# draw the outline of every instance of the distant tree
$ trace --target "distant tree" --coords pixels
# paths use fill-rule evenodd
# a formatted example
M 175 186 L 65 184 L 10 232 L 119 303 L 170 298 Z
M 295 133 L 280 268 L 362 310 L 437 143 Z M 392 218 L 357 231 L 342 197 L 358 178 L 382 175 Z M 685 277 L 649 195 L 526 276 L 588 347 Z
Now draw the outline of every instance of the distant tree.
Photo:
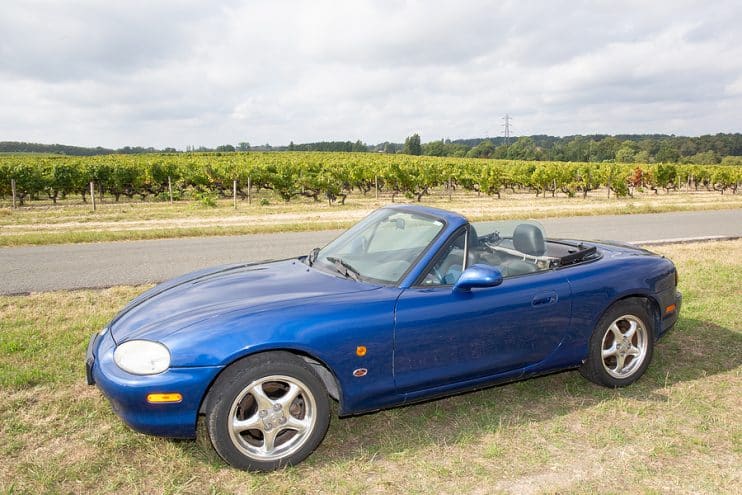
M 352 144 L 351 151 L 356 152 L 367 152 L 368 150 L 368 146 L 360 140 L 357 140 L 356 142 Z
M 742 166 L 742 156 L 726 156 L 720 161 L 724 165 L 737 165 Z
M 238 142 L 237 150 L 243 152 L 249 151 L 250 149 L 250 143 L 248 142 L 240 142 L 239 144 Z
M 668 142 L 663 142 L 660 146 L 658 151 L 655 156 L 656 161 L 661 162 L 677 162 L 680 156 L 678 151 Z
M 495 148 L 494 144 L 489 140 L 484 140 L 474 147 L 467 153 L 466 157 L 483 158 L 490 158 L 494 154 Z
M 642 150 L 638 152 L 637 152 L 635 156 L 635 162 L 638 163 L 649 163 L 653 162 L 652 158 L 647 150 Z
M 436 156 L 440 157 L 443 156 L 447 156 L 447 147 L 445 143 L 441 140 L 442 141 L 435 141 L 427 143 L 422 146 L 422 154 L 430 156 Z
M 602 162 L 611 161 L 615 161 L 615 156 L 621 144 L 619 140 L 612 136 L 608 136 L 593 143 L 592 148 L 592 157 L 593 161 Z
M 393 154 L 401 152 L 403 145 L 398 143 L 384 142 L 376 147 L 385 153 L 389 154 Z
M 574 136 L 572 139 L 567 141 L 564 150 L 564 156 L 567 161 L 585 162 L 592 161 L 591 152 L 591 144 L 589 140 L 582 136 Z
M 681 160 L 685 163 L 700 164 L 716 164 L 721 161 L 720 157 L 713 151 L 707 151 L 705 152 L 697 153 Z
M 403 149 L 403 153 L 411 155 L 422 155 L 421 140 L 419 134 L 416 133 L 406 138 Z
M 236 151 L 234 146 L 230 144 L 225 144 L 227 145 L 221 145 L 216 147 L 215 151 L 220 152 L 232 152 Z
M 627 140 L 623 142 L 616 152 L 615 155 L 615 161 L 621 163 L 634 163 L 636 160 L 636 155 L 639 151 L 639 146 L 635 142 Z
M 507 153 L 508 158 L 522 160 L 535 160 L 539 159 L 540 152 L 537 148 L 534 141 L 531 137 L 519 137 L 515 143 L 514 143 L 508 148 Z

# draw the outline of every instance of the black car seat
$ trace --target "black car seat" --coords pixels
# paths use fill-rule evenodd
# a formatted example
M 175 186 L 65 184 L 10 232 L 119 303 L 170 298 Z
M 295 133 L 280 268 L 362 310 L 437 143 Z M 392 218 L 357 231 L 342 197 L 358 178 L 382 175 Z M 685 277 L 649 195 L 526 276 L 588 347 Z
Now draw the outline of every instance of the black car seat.
M 546 245 L 541 229 L 534 225 L 530 224 L 519 224 L 516 228 L 513 234 L 513 246 L 515 250 L 530 256 L 542 256 L 546 251 Z M 522 259 L 514 258 L 504 261 L 501 266 L 503 276 L 512 276 L 535 272 L 539 267 L 532 261 Z
M 513 235 L 513 244 L 515 249 L 523 253 L 533 256 L 540 256 L 544 255 L 546 248 L 545 242 L 542 231 L 536 225 L 528 224 L 519 224 L 516 228 Z

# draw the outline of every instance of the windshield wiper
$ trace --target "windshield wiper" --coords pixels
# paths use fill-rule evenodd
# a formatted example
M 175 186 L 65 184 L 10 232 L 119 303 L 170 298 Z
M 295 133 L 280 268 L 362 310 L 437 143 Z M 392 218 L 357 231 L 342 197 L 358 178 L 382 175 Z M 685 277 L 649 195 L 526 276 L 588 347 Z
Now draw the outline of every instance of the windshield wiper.
M 325 259 L 333 264 L 339 273 L 343 274 L 346 278 L 350 278 L 356 281 L 360 281 L 361 276 L 359 272 L 351 265 L 345 261 L 341 259 L 333 257 L 326 257 Z
M 310 251 L 310 252 L 307 257 L 306 261 L 307 265 L 311 267 L 313 265 L 317 258 L 319 251 L 320 253 L 320 248 L 316 247 Z

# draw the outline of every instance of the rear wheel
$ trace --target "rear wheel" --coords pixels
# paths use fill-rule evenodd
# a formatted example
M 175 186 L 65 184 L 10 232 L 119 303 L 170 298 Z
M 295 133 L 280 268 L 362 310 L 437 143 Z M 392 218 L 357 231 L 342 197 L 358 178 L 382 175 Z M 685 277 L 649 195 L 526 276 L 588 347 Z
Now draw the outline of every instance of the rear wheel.
M 213 386 L 207 399 L 206 427 L 213 446 L 219 455 L 232 466 L 242 469 L 266 471 L 301 462 L 314 451 L 324 437 L 329 424 L 329 399 L 322 383 L 315 373 L 303 360 L 289 353 L 278 352 L 257 355 L 235 363 L 222 373 Z
M 632 383 L 642 376 L 651 361 L 654 342 L 653 319 L 645 304 L 638 299 L 629 299 L 616 304 L 609 309 L 599 322 L 590 340 L 588 358 L 580 368 L 581 374 L 595 383 L 609 387 L 622 387 Z

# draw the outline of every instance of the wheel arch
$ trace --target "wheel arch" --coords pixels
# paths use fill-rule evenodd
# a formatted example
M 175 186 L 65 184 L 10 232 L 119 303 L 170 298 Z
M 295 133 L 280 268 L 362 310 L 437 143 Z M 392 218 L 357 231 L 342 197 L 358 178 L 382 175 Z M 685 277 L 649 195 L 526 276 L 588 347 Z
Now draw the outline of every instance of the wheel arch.
M 342 404 L 342 389 L 335 373 L 327 363 L 308 352 L 303 350 L 287 347 L 279 347 L 281 348 L 260 349 L 255 351 L 240 355 L 227 363 L 213 378 L 207 387 L 203 395 L 198 411 L 198 415 L 205 414 L 211 390 L 218 379 L 228 368 L 239 362 L 261 354 L 278 353 L 286 353 L 291 354 L 301 359 L 309 365 L 321 380 L 329 396 L 335 400 Z
M 644 293 L 627 293 L 629 294 L 624 294 L 612 301 L 597 317 L 593 323 L 593 333 L 599 321 L 600 322 L 604 315 L 617 305 L 630 300 L 638 300 L 645 306 L 652 318 L 653 339 L 656 341 L 661 327 L 661 318 L 660 305 L 656 298 L 650 294 Z

